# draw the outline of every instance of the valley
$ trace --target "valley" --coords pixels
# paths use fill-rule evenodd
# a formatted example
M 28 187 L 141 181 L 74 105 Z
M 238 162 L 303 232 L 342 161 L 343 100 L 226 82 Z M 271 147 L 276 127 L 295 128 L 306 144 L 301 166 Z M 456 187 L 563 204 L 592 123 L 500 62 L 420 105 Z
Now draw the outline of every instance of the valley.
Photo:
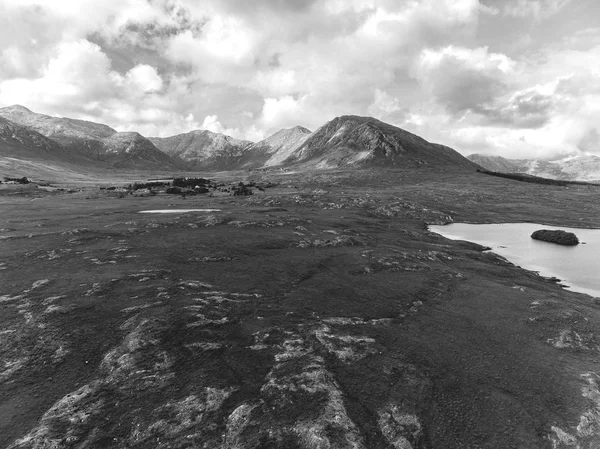
M 523 269 L 476 243 L 449 240 L 427 229 L 431 224 L 528 222 L 577 228 L 598 228 L 600 215 L 600 185 L 488 173 L 456 151 L 370 117 L 340 116 L 313 131 L 300 127 L 282 129 L 257 144 L 201 129 L 166 138 L 147 138 L 135 132 L 120 132 L 101 124 L 38 114 L 17 105 L 0 110 L 0 289 L 0 446 L 12 449 L 73 448 L 342 448 L 461 449 L 465 448 L 592 449 L 600 444 L 599 298 L 563 289 L 558 281 Z
M 524 183 L 457 168 L 399 168 L 281 172 L 195 173 L 224 185 L 267 182 L 274 187 L 245 196 L 118 195 L 97 185 L 126 186 L 133 181 L 159 178 L 167 173 L 140 172 L 103 177 L 100 185 L 78 180 L 54 184 L 69 190 L 48 192 L 33 185 L 0 185 L 1 218 L 0 296 L 3 312 L 0 322 L 0 446 L 14 448 L 70 447 L 343 448 L 592 448 L 600 444 L 593 430 L 600 424 L 597 356 L 600 309 L 597 298 L 570 292 L 471 243 L 448 240 L 427 230 L 426 223 L 539 221 L 549 225 L 593 227 L 598 225 L 600 187 L 579 185 L 566 187 Z M 140 210 L 207 209 L 196 213 L 142 214 Z

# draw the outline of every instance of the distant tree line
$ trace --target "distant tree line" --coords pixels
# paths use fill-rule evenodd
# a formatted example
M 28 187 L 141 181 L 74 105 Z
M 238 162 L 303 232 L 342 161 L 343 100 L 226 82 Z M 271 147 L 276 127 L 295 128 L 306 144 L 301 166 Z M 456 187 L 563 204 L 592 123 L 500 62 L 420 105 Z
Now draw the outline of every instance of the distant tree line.
M 536 230 L 531 236 L 532 239 L 534 239 L 563 245 L 572 246 L 579 244 L 579 241 L 576 235 L 573 233 L 561 230 Z
M 151 182 L 141 183 L 135 182 L 135 183 L 128 186 L 129 190 L 149 189 L 159 187 L 165 187 L 170 186 L 170 182 L 162 182 L 155 181 Z
M 172 185 L 176 187 L 187 188 L 193 188 L 196 186 L 204 186 L 210 184 L 210 180 L 203 178 L 174 178 L 172 184 Z
M 491 171 L 483 169 L 477 169 L 477 172 L 483 173 L 488 175 L 500 177 L 519 181 L 524 182 L 548 185 L 566 186 L 571 185 L 599 185 L 580 181 L 568 181 L 551 179 L 534 176 L 526 174 L 516 173 L 504 173 Z
M 19 184 L 28 184 L 31 182 L 25 177 L 18 178 L 10 177 L 4 177 L 4 182 L 15 182 Z

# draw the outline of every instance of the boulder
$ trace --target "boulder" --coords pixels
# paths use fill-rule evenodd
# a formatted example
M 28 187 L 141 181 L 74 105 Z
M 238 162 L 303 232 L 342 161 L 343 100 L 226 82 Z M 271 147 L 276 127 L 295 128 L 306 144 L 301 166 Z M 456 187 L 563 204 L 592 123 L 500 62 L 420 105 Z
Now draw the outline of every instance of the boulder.
M 531 236 L 531 238 L 538 240 L 564 245 L 573 246 L 579 244 L 579 241 L 576 235 L 573 233 L 560 230 L 536 230 Z

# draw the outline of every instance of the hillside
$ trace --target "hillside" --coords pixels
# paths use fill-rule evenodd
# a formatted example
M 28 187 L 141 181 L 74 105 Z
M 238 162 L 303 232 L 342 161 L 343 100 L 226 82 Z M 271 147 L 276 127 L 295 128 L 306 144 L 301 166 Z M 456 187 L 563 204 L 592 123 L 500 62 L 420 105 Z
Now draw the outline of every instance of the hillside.
M 176 165 L 172 158 L 158 149 L 150 140 L 135 132 L 123 132 L 121 133 L 116 133 L 100 141 L 102 146 L 103 154 L 103 159 L 111 163 L 112 166 L 118 168 L 148 168 L 153 167 L 157 168 Z
M 396 166 L 415 167 L 423 165 L 441 167 L 457 167 L 475 169 L 476 165 L 469 161 L 453 149 L 442 145 L 431 143 L 420 137 L 399 128 L 369 117 L 343 116 L 330 121 L 313 133 L 285 159 L 284 164 L 299 164 L 318 168 L 384 166 Z
M 187 167 L 197 169 L 201 168 L 206 169 L 228 169 L 237 167 L 239 160 L 242 156 L 245 150 L 252 142 L 237 139 L 221 134 L 205 130 L 195 130 L 188 133 L 181 134 L 165 138 L 155 137 L 150 137 L 149 140 L 159 149 L 171 157 L 184 163 Z
M 311 131 L 301 126 L 296 126 L 292 128 L 280 130 L 265 139 L 250 146 L 245 154 L 251 155 L 250 160 L 247 164 L 254 167 L 263 166 L 275 166 L 280 164 L 293 154 L 294 151 L 306 141 Z
M 10 121 L 0 116 L 0 156 L 5 157 L 29 158 L 36 157 L 50 159 L 61 159 L 65 156 L 63 148 L 56 142 L 33 130 Z
M 64 162 L 83 165 L 91 164 L 113 168 L 146 169 L 162 167 L 177 167 L 174 161 L 158 149 L 147 139 L 138 133 L 132 132 L 120 133 L 107 125 L 69 118 L 53 117 L 33 112 L 22 106 L 16 105 L 0 109 L 0 117 L 19 125 L 23 131 L 35 135 L 44 137 L 47 145 L 51 145 L 56 154 L 61 154 Z M 28 153 L 27 157 L 36 160 L 43 156 L 43 152 L 35 151 Z
M 33 166 L 38 167 L 33 171 L 43 174 L 50 163 L 53 167 L 53 172 L 58 167 L 63 167 L 71 171 L 94 162 L 82 155 L 71 153 L 55 141 L 30 128 L 14 123 L 0 116 L 0 158 L 5 175 L 9 175 L 13 172 L 7 167 L 24 166 Z
M 471 161 L 490 171 L 505 173 L 522 173 L 535 176 L 566 181 L 583 181 L 588 182 L 600 180 L 600 157 L 588 155 L 574 156 L 552 161 L 533 159 L 509 159 L 498 156 L 491 156 L 479 154 L 472 154 L 466 157 Z
M 61 143 L 69 143 L 74 140 L 89 139 L 100 139 L 108 137 L 117 132 L 117 131 L 107 125 L 86 121 L 61 117 L 54 117 L 33 112 L 25 107 L 18 105 L 0 108 L 0 116 L 26 127 L 34 130 Z
M 121 133 L 103 124 L 67 118 L 53 117 L 33 112 L 23 106 L 12 106 L 0 109 L 0 116 L 49 139 L 57 144 L 69 162 L 87 165 L 91 163 L 99 167 L 137 169 L 170 168 L 197 170 L 216 170 L 220 171 L 279 166 L 302 166 L 308 168 L 412 167 L 429 166 L 442 168 L 457 167 L 473 169 L 478 167 L 449 147 L 429 142 L 418 136 L 370 117 L 342 116 L 329 122 L 314 132 L 300 126 L 280 130 L 262 141 L 254 143 L 205 130 L 197 130 L 165 138 L 157 137 L 146 138 L 138 133 L 132 132 Z M 38 158 L 38 154 L 34 152 L 27 157 Z

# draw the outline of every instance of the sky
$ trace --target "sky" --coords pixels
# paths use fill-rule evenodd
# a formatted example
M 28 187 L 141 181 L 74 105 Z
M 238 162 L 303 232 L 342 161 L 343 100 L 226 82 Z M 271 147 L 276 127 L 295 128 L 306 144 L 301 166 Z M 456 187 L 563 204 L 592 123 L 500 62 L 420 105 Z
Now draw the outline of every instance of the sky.
M 280 129 L 301 125 L 313 130 L 339 115 L 372 116 L 467 154 L 480 153 L 515 158 L 555 158 L 581 154 L 600 154 L 600 1 L 594 0 L 97 0 L 1 0 L 0 5 L 0 107 L 19 104 L 39 113 L 83 119 L 107 124 L 120 131 L 137 131 L 146 136 L 169 136 L 201 128 L 256 142 Z

